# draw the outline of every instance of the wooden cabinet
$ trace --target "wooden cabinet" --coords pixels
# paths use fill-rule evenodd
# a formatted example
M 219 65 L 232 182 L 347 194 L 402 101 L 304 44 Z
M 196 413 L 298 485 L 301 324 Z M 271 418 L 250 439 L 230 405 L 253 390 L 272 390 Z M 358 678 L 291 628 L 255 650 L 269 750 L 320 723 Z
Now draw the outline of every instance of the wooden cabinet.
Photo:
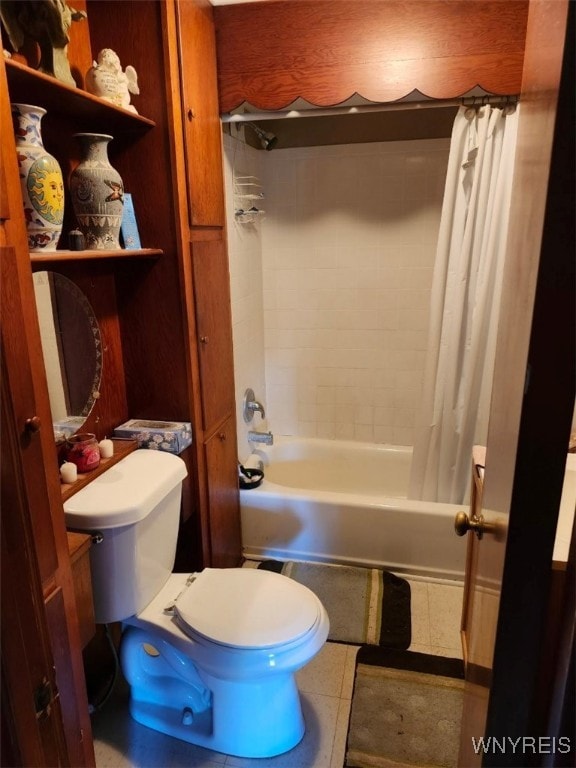
M 114 136 L 109 145 L 110 160 L 133 197 L 143 248 L 137 251 L 93 251 L 77 253 L 59 249 L 55 254 L 32 254 L 32 270 L 56 270 L 77 283 L 95 310 L 103 339 L 103 378 L 100 395 L 84 426 L 101 438 L 130 417 L 192 422 L 195 446 L 183 456 L 187 465 L 191 492 L 185 496 L 182 521 L 195 520 L 182 534 L 179 551 L 191 553 L 179 563 L 190 570 L 211 564 L 211 542 L 210 505 L 212 479 L 207 474 L 205 442 L 234 411 L 233 365 L 229 281 L 224 222 L 222 154 L 215 67 L 215 42 L 211 6 L 204 0 L 189 2 L 143 0 L 115 5 L 115 25 L 109 25 L 109 2 L 86 0 L 86 25 L 73 27 L 73 33 L 81 29 L 83 45 L 72 68 L 82 86 L 82 68 L 105 46 L 117 51 L 123 65 L 131 63 L 139 74 L 140 95 L 132 98 L 138 114 L 120 109 L 78 88 L 71 87 L 29 69 L 22 61 L 7 63 L 11 99 L 41 105 L 48 111 L 43 121 L 46 148 L 58 158 L 66 177 L 76 162 L 74 132 L 102 131 Z M 225 490 L 235 516 L 239 516 L 237 481 Z M 64 232 L 76 225 L 68 199 Z M 191 537 L 202 541 L 200 561 L 197 544 Z M 188 119 L 189 105 L 193 103 L 194 118 Z M 130 39 L 139 39 L 139 47 L 129 46 Z
M 203 426 L 206 433 L 210 435 L 221 420 L 234 412 L 234 391 L 231 314 L 229 299 L 220 287 L 229 284 L 228 260 L 224 242 L 220 240 L 196 241 L 191 244 L 191 251 L 198 343 L 202 397 Z
M 212 6 L 206 0 L 178 1 L 165 4 L 165 23 L 168 34 L 168 61 L 172 76 L 181 82 L 180 99 L 172 102 L 173 122 L 182 124 L 182 132 L 174 135 L 174 178 L 180 194 L 179 224 L 182 249 L 182 282 L 186 312 L 185 321 L 190 340 L 191 384 L 194 390 L 195 438 L 194 450 L 198 475 L 196 512 L 203 541 L 203 565 L 238 566 L 241 556 L 239 498 L 234 410 L 235 406 L 229 273 L 225 226 L 221 127 L 219 118 L 215 52 L 216 45 Z
M 238 555 L 241 545 L 241 534 L 239 517 L 236 512 L 238 479 L 237 466 L 236 427 L 235 417 L 231 416 L 206 443 L 207 474 L 210 479 L 208 490 L 210 513 L 211 561 L 212 567 L 233 567 L 238 565 Z
M 1 258 L 2 438 L 2 608 L 3 764 L 49 766 L 60 765 L 91 766 L 95 764 L 83 669 L 72 573 L 68 549 L 45 376 L 21 199 L 14 137 L 5 130 L 2 135 L 2 225 L 0 229 Z M 0 120 L 4 126 L 10 125 L 10 110 L 3 62 L 0 66 Z
M 81 645 L 84 649 L 95 634 L 95 627 L 94 606 L 93 602 L 90 565 L 90 555 L 91 539 L 90 535 L 73 532 L 69 532 L 67 536 L 77 612 Z
M 205 0 L 138 0 L 114 4 L 114 23 L 110 24 L 110 3 L 105 0 L 78 0 L 77 6 L 87 9 L 87 20 L 73 26 L 69 54 L 77 89 L 35 71 L 21 56 L 0 66 L 3 126 L 10 125 L 10 100 L 44 106 L 43 131 L 46 149 L 60 161 L 66 179 L 77 160 L 74 132 L 101 132 L 113 135 L 108 154 L 133 199 L 143 248 L 138 251 L 67 251 L 31 255 L 28 251 L 13 135 L 2 131 L 1 191 L 3 408 L 2 451 L 3 532 L 11 534 L 3 539 L 2 611 L 14 612 L 3 624 L 3 724 L 10 735 L 5 764 L 89 766 L 94 760 L 81 651 L 80 619 L 75 600 L 73 569 L 67 541 L 51 416 L 31 272 L 48 269 L 64 274 L 81 289 L 95 310 L 102 337 L 104 379 L 96 403 L 82 428 L 103 438 L 128 417 L 192 422 L 194 442 L 182 455 L 188 470 L 179 543 L 179 568 L 194 570 L 208 565 L 236 566 L 241 558 L 228 269 L 224 221 L 222 155 L 217 102 L 212 9 Z M 139 115 L 118 108 L 83 91 L 83 76 L 98 51 L 109 47 L 117 52 L 123 65 L 133 64 L 139 76 L 140 95 L 132 98 Z M 42 685 L 53 693 L 50 711 L 37 720 L 33 697 Z M 67 196 L 64 229 L 66 233 L 76 225 Z
M 212 9 L 208 0 L 196 0 L 192 2 L 178 2 L 177 9 L 178 35 L 178 49 L 181 66 L 182 90 L 182 102 L 186 156 L 187 186 L 190 222 L 190 226 L 224 226 L 224 200 L 222 180 L 222 169 L 221 128 L 219 117 L 216 69 L 216 47 Z

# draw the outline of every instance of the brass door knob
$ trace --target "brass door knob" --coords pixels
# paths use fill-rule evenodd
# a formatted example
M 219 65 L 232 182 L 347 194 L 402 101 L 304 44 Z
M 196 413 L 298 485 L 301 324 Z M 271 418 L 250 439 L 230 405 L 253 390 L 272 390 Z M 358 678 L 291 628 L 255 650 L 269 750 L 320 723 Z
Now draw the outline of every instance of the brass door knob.
M 455 518 L 454 527 L 455 531 L 458 536 L 464 536 L 469 531 L 473 531 L 479 540 L 481 539 L 484 533 L 490 533 L 495 532 L 496 526 L 490 523 L 486 523 L 481 515 L 469 517 L 466 512 L 461 511 L 456 514 Z

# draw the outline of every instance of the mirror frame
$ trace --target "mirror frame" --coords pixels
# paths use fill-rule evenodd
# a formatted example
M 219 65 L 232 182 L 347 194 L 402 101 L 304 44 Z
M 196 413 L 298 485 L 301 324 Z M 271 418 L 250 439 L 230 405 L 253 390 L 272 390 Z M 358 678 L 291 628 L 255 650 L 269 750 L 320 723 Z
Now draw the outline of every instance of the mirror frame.
M 54 313 L 55 306 L 54 299 L 56 288 L 60 293 L 60 300 L 65 291 L 76 308 L 83 313 L 89 326 L 94 342 L 93 348 L 94 358 L 94 375 L 84 404 L 79 413 L 68 415 L 73 432 L 80 430 L 92 411 L 96 402 L 100 395 L 100 389 L 102 378 L 102 342 L 101 333 L 96 315 L 92 306 L 80 288 L 68 277 L 52 270 L 41 270 L 34 273 L 33 277 L 35 290 L 42 279 L 49 285 L 52 302 L 52 312 Z M 38 296 L 36 296 L 37 306 L 44 359 L 46 360 L 47 343 L 40 318 L 40 312 L 38 306 Z M 60 365 L 60 374 L 64 379 L 65 371 L 63 364 L 61 343 L 57 342 Z M 54 407 L 51 402 L 52 421 L 55 429 L 62 425 L 64 420 L 58 420 L 54 418 Z M 69 429 L 59 429 L 66 433 L 71 433 Z

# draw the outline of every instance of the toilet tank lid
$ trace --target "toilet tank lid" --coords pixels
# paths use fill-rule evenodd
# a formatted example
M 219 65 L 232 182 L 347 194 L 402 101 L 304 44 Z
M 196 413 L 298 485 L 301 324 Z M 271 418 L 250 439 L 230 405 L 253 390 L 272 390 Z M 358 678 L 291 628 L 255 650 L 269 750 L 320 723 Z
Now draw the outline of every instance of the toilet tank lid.
M 187 475 L 186 465 L 182 459 L 171 453 L 145 449 L 139 449 L 129 454 L 67 500 L 64 505 L 65 518 L 67 527 L 83 530 L 105 529 L 123 526 L 135 523 L 145 518 Z

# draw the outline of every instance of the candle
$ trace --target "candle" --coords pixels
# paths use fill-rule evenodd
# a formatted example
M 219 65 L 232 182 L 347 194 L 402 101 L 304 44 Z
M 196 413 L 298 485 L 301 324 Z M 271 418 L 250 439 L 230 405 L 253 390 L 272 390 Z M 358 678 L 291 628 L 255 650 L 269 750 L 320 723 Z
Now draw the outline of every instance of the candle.
M 104 439 L 99 442 L 100 454 L 102 458 L 109 458 L 113 456 L 114 452 L 114 445 L 112 439 Z
M 66 462 L 61 465 L 60 472 L 61 478 L 64 483 L 74 483 L 77 479 L 77 467 L 75 463 L 70 462 Z

